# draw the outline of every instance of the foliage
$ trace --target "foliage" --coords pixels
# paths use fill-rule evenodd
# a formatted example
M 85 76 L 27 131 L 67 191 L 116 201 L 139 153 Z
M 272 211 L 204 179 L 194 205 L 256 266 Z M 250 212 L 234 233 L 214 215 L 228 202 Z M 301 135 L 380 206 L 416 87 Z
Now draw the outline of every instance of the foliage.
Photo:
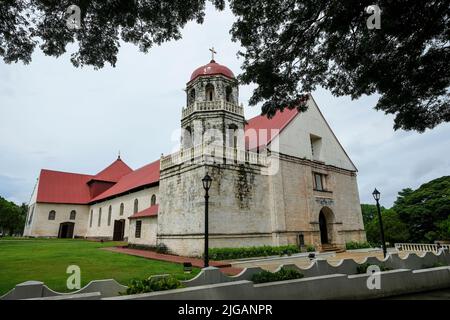
M 408 229 L 408 225 L 401 220 L 397 212 L 392 209 L 383 209 L 382 212 L 382 216 L 385 239 L 386 242 L 392 245 L 395 243 L 408 242 L 410 241 L 410 237 Z M 381 240 L 379 222 L 377 215 L 372 221 L 368 222 L 365 226 L 366 232 L 366 236 L 369 243 L 376 245 L 381 246 Z
M 282 267 L 280 270 L 274 273 L 264 270 L 262 272 L 255 274 L 251 277 L 251 281 L 255 283 L 262 283 L 280 281 L 290 280 L 303 278 L 304 276 L 303 274 L 298 271 L 293 269 L 289 269 Z
M 66 272 L 67 266 L 75 264 L 81 268 L 81 287 L 86 286 L 91 280 L 108 279 L 114 279 L 120 283 L 127 284 L 133 279 L 144 279 L 153 275 L 170 274 L 181 280 L 187 280 L 199 274 L 199 268 L 192 268 L 192 273 L 188 274 L 184 273 L 183 266 L 180 264 L 148 259 L 109 251 L 101 248 L 126 245 L 122 242 L 98 242 L 82 240 L 62 239 L 31 239 L 20 241 L 0 240 L 0 264 L 1 268 L 0 277 L 0 296 L 11 289 L 17 284 L 30 280 L 42 281 L 52 289 L 61 292 L 68 292 L 66 284 L 68 275 Z
M 388 271 L 392 269 L 388 268 L 381 264 L 376 264 L 364 263 L 357 266 L 357 273 L 359 274 L 363 274 L 367 273 L 367 268 L 370 266 L 374 266 L 374 265 L 378 266 L 381 272 L 384 271 Z
M 2 229 L 5 234 L 7 233 L 10 235 L 18 234 L 22 234 L 25 224 L 25 222 L 28 210 L 28 207 L 25 203 L 19 206 L 12 202 L 8 201 L 0 196 L 0 232 Z
M 152 277 L 148 279 L 141 280 L 137 279 L 133 279 L 128 286 L 127 290 L 126 290 L 125 294 L 129 295 L 143 293 L 158 291 L 172 290 L 173 289 L 182 288 L 183 284 L 179 280 L 172 276 L 167 276 L 165 277 L 160 277 L 156 278 Z
M 374 4 L 371 0 L 350 1 L 307 0 L 299 1 L 280 0 L 253 2 L 245 0 L 233 0 L 231 4 L 232 11 L 238 17 L 232 28 L 233 40 L 240 41 L 244 49 L 240 54 L 244 59 L 240 80 L 245 84 L 258 84 L 250 100 L 251 106 L 263 102 L 262 112 L 272 117 L 278 109 L 298 107 L 301 111 L 305 109 L 308 96 L 302 93 L 311 92 L 319 86 L 327 89 L 337 96 L 349 95 L 353 100 L 365 95 L 380 94 L 376 109 L 395 116 L 393 129 L 416 130 L 421 132 L 440 123 L 450 121 L 449 93 L 450 71 L 447 64 L 450 60 L 448 10 L 448 1 L 440 0 L 407 2 L 403 1 L 380 0 L 375 3 L 381 8 L 381 29 L 369 29 L 366 23 L 371 14 L 366 12 L 366 7 Z
M 359 242 L 354 241 L 350 242 L 347 242 L 346 245 L 346 249 L 349 250 L 360 249 L 371 248 L 372 246 L 367 242 Z
M 308 245 L 306 249 L 307 252 L 315 252 L 316 250 L 314 246 L 312 245 Z
M 309 96 L 304 92 L 311 92 L 318 86 L 328 89 L 336 96 L 350 95 L 352 99 L 376 93 L 380 96 L 375 108 L 395 115 L 394 128 L 399 129 L 423 131 L 450 120 L 449 94 L 450 72 L 447 64 L 450 60 L 448 10 L 448 0 L 408 1 L 378 0 L 377 4 L 381 9 L 381 28 L 370 30 L 365 23 L 371 14 L 365 10 L 374 1 L 282 0 L 260 1 L 230 0 L 230 6 L 237 19 L 231 28 L 232 40 L 240 42 L 244 49 L 240 54 L 244 59 L 240 79 L 244 84 L 255 83 L 257 87 L 250 100 L 251 106 L 263 101 L 262 112 L 272 117 L 277 110 L 289 107 L 305 110 Z M 28 64 L 37 45 L 46 55 L 58 57 L 65 53 L 69 43 L 76 48 L 70 60 L 77 67 L 86 65 L 102 68 L 107 63 L 115 66 L 121 41 L 134 44 L 143 52 L 148 52 L 152 46 L 181 38 L 181 30 L 189 21 L 204 22 L 206 0 L 161 0 L 157 1 L 129 0 L 102 1 L 98 0 L 67 0 L 55 1 L 33 0 L 4 0 L 0 6 L 0 56 L 8 63 L 20 61 Z M 78 5 L 81 10 L 81 30 L 70 30 L 65 26 L 69 14 L 65 13 L 70 5 Z M 209 0 L 217 10 L 224 10 L 225 0 Z
M 267 246 L 251 247 L 229 248 L 209 248 L 209 255 L 210 259 L 215 260 L 228 260 L 245 258 L 252 257 L 259 257 L 277 255 L 289 255 L 300 252 L 300 250 L 297 246 L 293 245 L 288 245 L 284 246 Z
M 442 239 L 450 239 L 449 227 L 450 205 L 450 175 L 433 180 L 420 186 L 417 190 L 408 189 L 404 189 L 400 192 L 392 208 L 398 214 L 400 218 L 408 227 L 410 236 L 409 239 L 412 242 L 423 242 L 428 243 Z

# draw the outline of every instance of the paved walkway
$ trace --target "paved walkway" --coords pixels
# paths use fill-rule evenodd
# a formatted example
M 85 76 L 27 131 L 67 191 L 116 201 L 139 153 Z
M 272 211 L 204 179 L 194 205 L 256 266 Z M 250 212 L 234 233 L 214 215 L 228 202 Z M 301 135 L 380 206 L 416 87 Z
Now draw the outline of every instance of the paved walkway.
M 162 254 L 147 250 L 132 249 L 121 247 L 105 247 L 104 250 L 136 256 L 145 258 L 150 259 L 182 264 L 185 262 L 190 262 L 193 267 L 203 268 L 203 261 L 202 259 L 186 257 L 167 254 Z M 218 261 L 210 261 L 210 265 L 218 268 L 224 273 L 230 275 L 235 275 L 241 272 L 244 269 L 233 267 L 229 263 Z

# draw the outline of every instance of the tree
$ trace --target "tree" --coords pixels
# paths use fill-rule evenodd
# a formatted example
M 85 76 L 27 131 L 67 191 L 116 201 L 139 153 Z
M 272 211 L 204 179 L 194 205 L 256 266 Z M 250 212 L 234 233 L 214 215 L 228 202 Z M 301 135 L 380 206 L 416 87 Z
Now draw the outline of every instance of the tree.
M 408 225 L 403 222 L 400 218 L 397 212 L 391 209 L 382 208 L 382 214 L 383 224 L 385 236 L 385 241 L 391 245 L 395 243 L 408 242 L 410 237 L 408 229 Z M 379 222 L 378 217 L 376 214 L 372 220 L 365 223 L 366 235 L 368 242 L 376 244 L 381 245 L 381 240 Z
M 76 66 L 90 65 L 99 68 L 103 68 L 106 62 L 115 66 L 120 45 L 119 40 L 135 44 L 141 51 L 146 52 L 154 45 L 159 45 L 167 41 L 181 39 L 181 28 L 189 21 L 195 20 L 199 23 L 203 23 L 206 0 L 116 0 L 112 1 L 94 0 L 65 0 L 57 1 L 35 0 L 2 0 L 0 4 L 0 54 L 7 63 L 22 61 L 29 64 L 33 52 L 38 44 L 40 48 L 46 55 L 58 57 L 66 52 L 67 45 L 75 42 L 79 49 L 72 54 L 71 61 Z M 80 7 L 81 29 L 70 29 L 66 27 L 67 20 L 73 12 L 65 13 L 71 4 Z M 224 8 L 224 0 L 210 0 L 219 11 Z
M 262 102 L 262 111 L 270 117 L 279 109 L 297 107 L 303 111 L 308 97 L 303 93 L 313 91 L 318 85 L 328 89 L 336 96 L 349 95 L 354 99 L 377 92 L 380 96 L 375 109 L 395 115 L 394 129 L 415 130 L 421 132 L 442 122 L 450 121 L 449 91 L 450 71 L 448 64 L 450 60 L 450 25 L 448 0 L 419 1 L 405 1 L 380 0 L 376 2 L 381 9 L 381 29 L 369 29 L 366 22 L 370 15 L 364 9 L 373 4 L 373 0 L 345 1 L 313 0 L 281 0 L 254 2 L 243 0 L 233 0 L 230 7 L 238 18 L 232 28 L 233 39 L 240 41 L 244 49 L 240 54 L 244 59 L 243 67 L 244 73 L 240 76 L 241 82 L 257 84 L 249 103 L 253 105 Z
M 376 2 L 381 9 L 381 29 L 368 29 L 366 21 L 370 16 L 364 9 L 373 4 L 373 0 L 343 1 L 315 0 L 280 0 L 262 1 L 230 0 L 230 6 L 237 19 L 231 30 L 233 40 L 240 41 L 244 49 L 240 54 L 244 58 L 243 73 L 239 78 L 244 84 L 255 82 L 257 86 L 250 100 L 251 106 L 262 102 L 262 113 L 270 117 L 285 107 L 305 110 L 309 92 L 321 85 L 337 96 L 349 95 L 354 99 L 377 92 L 380 96 L 375 108 L 395 116 L 394 129 L 416 130 L 420 132 L 450 120 L 449 89 L 450 80 L 449 13 L 448 0 L 417 1 L 380 0 Z M 91 65 L 100 69 L 107 63 L 115 66 L 121 40 L 137 45 L 145 53 L 154 45 L 181 38 L 181 27 L 189 21 L 203 22 L 206 0 L 69 0 L 54 1 L 38 0 L 3 0 L 0 5 L 0 54 L 7 63 L 22 61 L 29 64 L 33 52 L 38 44 L 44 54 L 57 57 L 65 53 L 68 44 L 73 43 L 79 48 L 70 58 L 75 66 Z M 77 5 L 81 10 L 81 29 L 72 31 L 66 27 L 67 9 L 70 5 Z M 218 11 L 224 8 L 225 0 L 210 0 Z
M 417 190 L 408 189 L 404 189 L 399 193 L 392 209 L 398 213 L 401 220 L 408 225 L 410 236 L 410 240 L 414 242 L 431 242 L 437 240 L 442 236 L 448 236 L 448 222 L 450 214 L 450 176 L 445 176 L 433 180 L 420 186 Z
M 0 229 L 4 233 L 8 232 L 10 236 L 19 233 L 23 231 L 28 210 L 28 206 L 25 204 L 18 206 L 14 203 L 6 200 L 0 196 Z

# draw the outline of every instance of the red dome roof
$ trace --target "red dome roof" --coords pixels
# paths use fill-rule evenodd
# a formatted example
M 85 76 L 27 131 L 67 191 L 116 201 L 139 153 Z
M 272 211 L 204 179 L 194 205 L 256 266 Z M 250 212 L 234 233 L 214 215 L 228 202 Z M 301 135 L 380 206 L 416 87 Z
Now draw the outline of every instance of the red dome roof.
M 230 78 L 234 79 L 235 77 L 233 73 L 230 69 L 225 66 L 221 65 L 217 63 L 213 60 L 211 60 L 211 62 L 206 65 L 202 66 L 198 68 L 193 72 L 191 76 L 190 81 L 192 81 L 198 77 L 200 76 L 213 75 L 223 75 L 229 78 Z

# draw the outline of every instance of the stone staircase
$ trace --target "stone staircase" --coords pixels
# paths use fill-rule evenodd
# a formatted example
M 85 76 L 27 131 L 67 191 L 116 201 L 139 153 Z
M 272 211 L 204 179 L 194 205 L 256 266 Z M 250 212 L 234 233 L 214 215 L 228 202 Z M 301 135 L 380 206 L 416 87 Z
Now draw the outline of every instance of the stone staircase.
M 322 244 L 320 251 L 321 252 L 334 252 L 338 253 L 346 251 L 342 248 L 335 246 L 337 245 L 331 244 Z

